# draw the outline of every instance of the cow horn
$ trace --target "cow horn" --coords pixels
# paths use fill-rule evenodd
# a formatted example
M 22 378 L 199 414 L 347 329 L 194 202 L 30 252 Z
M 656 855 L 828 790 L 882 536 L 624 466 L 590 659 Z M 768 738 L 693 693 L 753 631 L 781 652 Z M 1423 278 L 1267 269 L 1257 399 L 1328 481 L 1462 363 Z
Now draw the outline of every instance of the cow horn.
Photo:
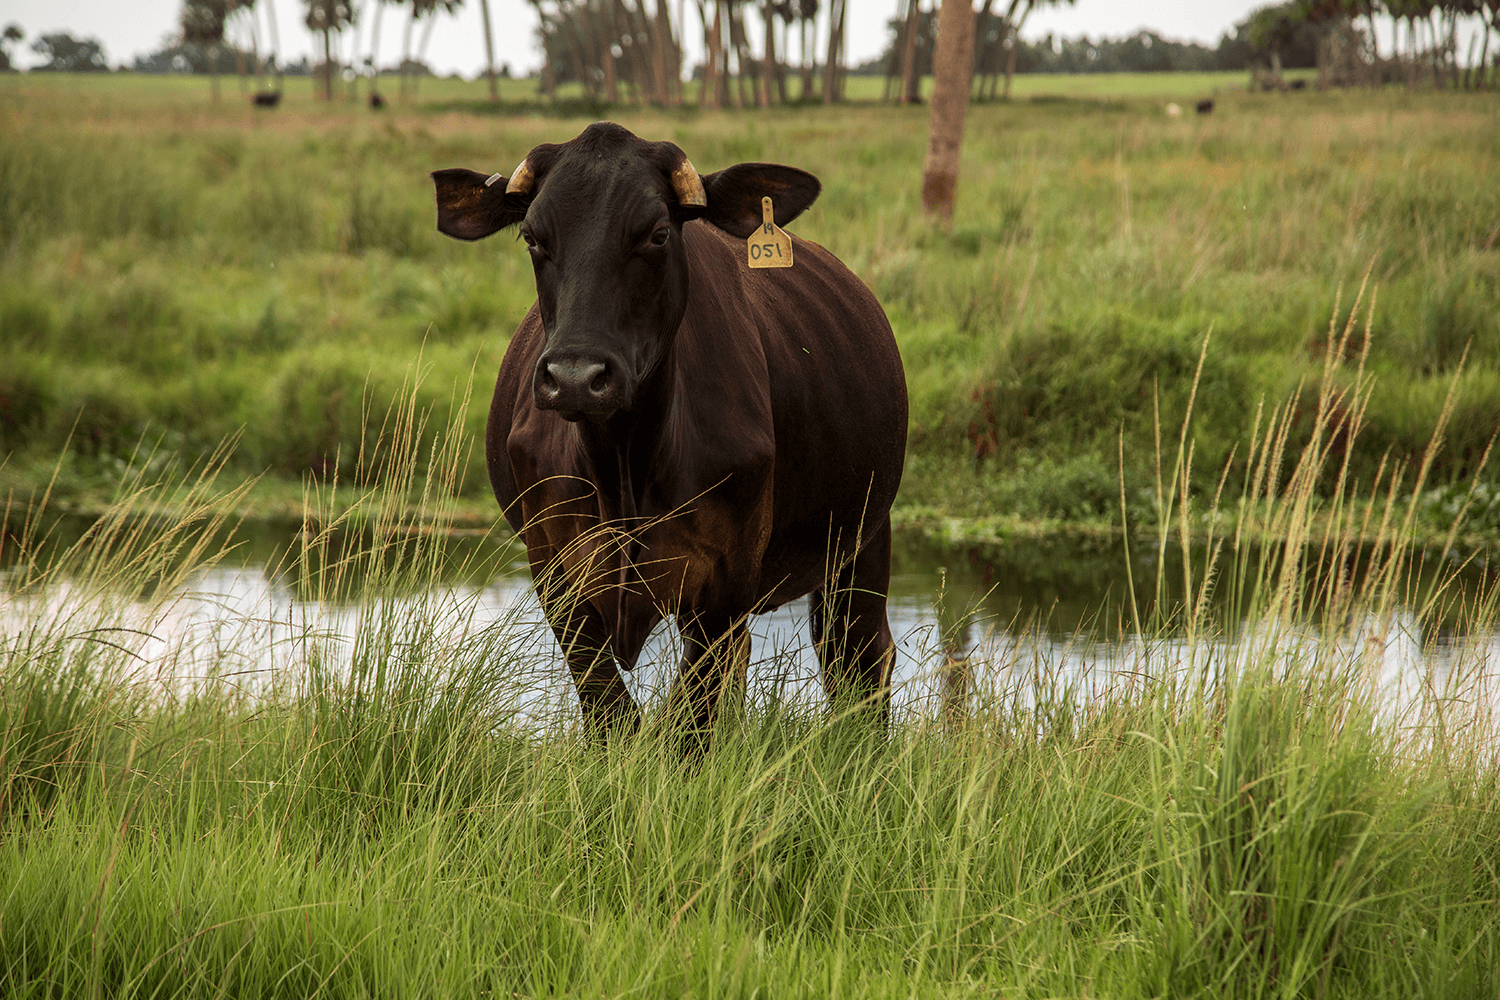
M 706 194 L 700 176 L 689 160 L 684 155 L 671 176 L 672 185 L 681 205 L 689 206 L 707 207 Z
M 519 193 L 525 194 L 530 193 L 534 182 L 534 175 L 530 166 L 529 158 L 523 160 L 513 172 L 506 186 L 506 194 Z

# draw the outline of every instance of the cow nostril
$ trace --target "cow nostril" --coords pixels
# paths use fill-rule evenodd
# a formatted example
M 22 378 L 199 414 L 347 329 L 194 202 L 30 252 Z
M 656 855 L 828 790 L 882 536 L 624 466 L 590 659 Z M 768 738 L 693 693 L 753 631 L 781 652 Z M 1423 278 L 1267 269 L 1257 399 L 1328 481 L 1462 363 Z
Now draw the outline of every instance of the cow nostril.
M 545 359 L 539 364 L 535 378 L 536 401 L 541 408 L 570 412 L 575 411 L 596 414 L 612 410 L 616 404 L 615 395 L 619 390 L 613 378 L 611 364 L 603 360 L 565 358 Z

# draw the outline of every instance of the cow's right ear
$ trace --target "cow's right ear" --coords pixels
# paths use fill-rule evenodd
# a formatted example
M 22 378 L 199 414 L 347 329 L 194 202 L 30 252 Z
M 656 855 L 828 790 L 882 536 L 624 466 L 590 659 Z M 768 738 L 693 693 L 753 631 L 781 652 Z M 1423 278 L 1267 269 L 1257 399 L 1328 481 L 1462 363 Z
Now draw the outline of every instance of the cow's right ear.
M 502 175 L 487 175 L 461 168 L 433 171 L 431 175 L 436 187 L 437 227 L 441 233 L 463 240 L 479 240 L 524 219 L 531 198 L 529 194 L 506 193 L 507 179 Z

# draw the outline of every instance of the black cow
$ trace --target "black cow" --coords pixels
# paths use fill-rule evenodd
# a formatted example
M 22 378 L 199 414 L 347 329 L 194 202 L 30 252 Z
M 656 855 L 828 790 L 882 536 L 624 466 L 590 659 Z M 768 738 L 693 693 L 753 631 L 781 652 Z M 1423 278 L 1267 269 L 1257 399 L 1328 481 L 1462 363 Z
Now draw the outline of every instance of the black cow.
M 509 178 L 453 168 L 434 172 L 440 232 L 473 241 L 518 223 L 534 267 L 538 300 L 518 326 L 499 370 L 485 448 L 493 490 L 509 523 L 524 537 L 535 584 L 575 681 L 588 730 L 600 735 L 640 717 L 618 671 L 633 669 L 649 631 L 666 616 L 675 616 L 684 654 L 669 700 L 695 734 L 706 734 L 726 690 L 741 695 L 749 653 L 748 617 L 810 594 L 811 631 L 834 704 L 872 702 L 885 720 L 893 644 L 886 613 L 891 538 L 889 513 L 904 463 L 907 403 L 903 369 L 887 318 L 869 290 L 822 246 L 793 237 L 793 268 L 749 269 L 746 238 L 762 227 L 762 196 L 773 198 L 776 224 L 786 225 L 812 203 L 821 189 L 815 176 L 790 167 L 747 162 L 701 177 L 674 143 L 645 141 L 606 121 L 565 143 L 537 145 Z
M 282 96 L 279 91 L 264 91 L 253 94 L 252 101 L 255 107 L 263 107 L 274 108 L 278 106 Z

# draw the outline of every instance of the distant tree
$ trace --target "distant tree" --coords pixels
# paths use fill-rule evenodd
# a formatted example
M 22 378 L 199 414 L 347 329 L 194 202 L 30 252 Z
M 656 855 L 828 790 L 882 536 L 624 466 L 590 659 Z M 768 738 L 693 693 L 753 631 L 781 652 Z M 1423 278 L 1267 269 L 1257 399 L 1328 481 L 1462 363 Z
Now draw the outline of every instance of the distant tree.
M 194 62 L 205 67 L 211 75 L 212 100 L 217 103 L 220 99 L 218 69 L 219 55 L 225 39 L 225 26 L 228 16 L 242 5 L 238 0 L 185 0 L 180 15 L 181 41 L 184 49 L 201 51 L 202 58 Z
M 304 0 L 307 7 L 305 22 L 310 31 L 323 36 L 323 95 L 325 100 L 332 101 L 334 62 L 333 35 L 354 23 L 354 14 L 350 0 Z
M 31 49 L 48 60 L 44 65 L 34 67 L 34 71 L 85 72 L 106 72 L 108 68 L 102 47 L 98 41 L 91 39 L 80 40 L 65 32 L 44 35 L 32 44 Z
M 1268 63 L 1273 77 L 1279 78 L 1283 68 L 1312 68 L 1317 63 L 1317 34 L 1309 17 L 1309 8 L 1298 0 L 1287 0 L 1287 2 L 1254 10 L 1244 23 L 1244 33 L 1257 58 Z
M 9 50 L 12 45 L 24 39 L 24 33 L 20 26 L 14 23 L 8 23 L 0 35 L 0 72 L 12 72 L 15 68 L 11 59 Z

